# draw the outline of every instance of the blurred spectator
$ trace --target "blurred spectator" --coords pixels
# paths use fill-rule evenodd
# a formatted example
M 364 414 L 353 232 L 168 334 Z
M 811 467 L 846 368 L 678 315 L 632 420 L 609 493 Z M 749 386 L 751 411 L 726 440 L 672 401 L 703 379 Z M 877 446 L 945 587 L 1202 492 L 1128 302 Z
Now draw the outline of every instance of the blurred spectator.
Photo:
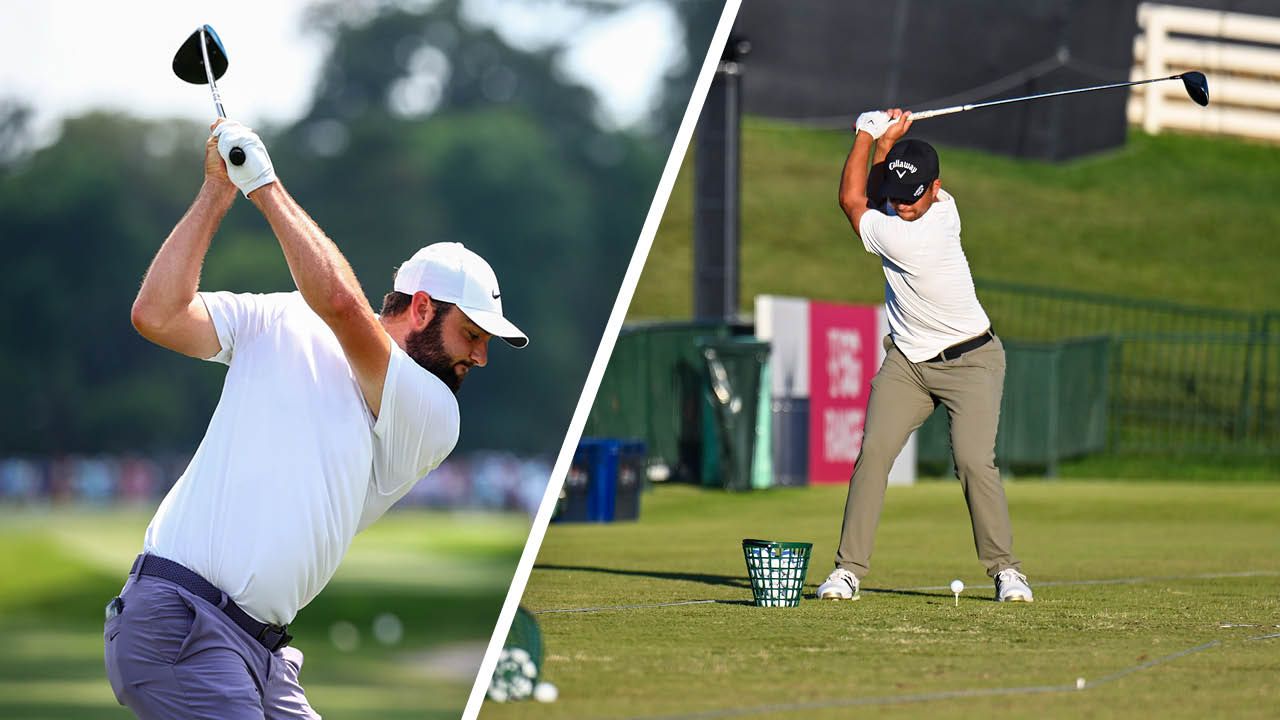
M 158 487 L 161 482 L 161 466 L 155 461 L 148 458 L 130 457 L 121 461 L 120 465 L 118 485 L 119 490 L 118 497 L 121 501 L 139 504 L 146 503 L 159 496 Z
M 191 458 L 185 454 L 150 457 L 131 456 L 116 457 L 0 458 L 0 503 L 25 504 L 35 502 L 102 504 L 114 503 L 151 504 L 158 502 L 182 474 Z M 414 487 L 400 505 L 443 509 L 471 509 L 491 511 L 517 511 L 532 515 L 537 511 L 551 473 L 551 464 L 542 458 L 523 458 L 506 452 L 478 452 L 467 456 L 451 458 Z
M 77 458 L 71 461 L 71 487 L 73 497 L 79 501 L 97 505 L 105 504 L 114 499 L 119 474 L 117 461 L 111 458 Z
M 24 504 L 36 501 L 47 494 L 42 469 L 35 461 L 19 458 L 0 459 L 0 498 L 6 501 Z

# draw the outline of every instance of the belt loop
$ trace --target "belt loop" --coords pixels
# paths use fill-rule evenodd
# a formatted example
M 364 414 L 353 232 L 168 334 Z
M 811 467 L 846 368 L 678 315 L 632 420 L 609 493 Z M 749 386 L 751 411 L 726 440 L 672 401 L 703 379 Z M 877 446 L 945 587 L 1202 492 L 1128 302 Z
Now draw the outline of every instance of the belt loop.
M 225 610 L 230 599 L 229 595 L 219 589 L 220 595 L 219 601 L 216 606 L 221 610 Z

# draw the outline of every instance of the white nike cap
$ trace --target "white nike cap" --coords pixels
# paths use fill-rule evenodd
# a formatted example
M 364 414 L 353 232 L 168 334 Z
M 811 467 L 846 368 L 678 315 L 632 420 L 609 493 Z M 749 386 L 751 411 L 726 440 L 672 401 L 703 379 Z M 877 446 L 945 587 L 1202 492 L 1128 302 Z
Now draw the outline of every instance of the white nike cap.
M 521 348 L 528 344 L 527 336 L 502 315 L 501 296 L 495 273 L 485 260 L 458 242 L 442 242 L 423 247 L 398 268 L 394 282 L 394 291 L 411 295 L 420 291 L 426 291 L 432 298 L 457 305 L 471 321 L 492 335 L 501 338 L 511 346 Z

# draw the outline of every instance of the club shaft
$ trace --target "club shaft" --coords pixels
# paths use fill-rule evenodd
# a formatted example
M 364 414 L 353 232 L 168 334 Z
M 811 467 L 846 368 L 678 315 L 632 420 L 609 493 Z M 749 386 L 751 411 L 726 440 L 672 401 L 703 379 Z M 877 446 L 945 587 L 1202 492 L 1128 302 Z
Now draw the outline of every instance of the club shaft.
M 1181 79 L 1181 74 L 1168 77 L 1117 83 L 1081 88 L 1050 92 L 1027 96 L 1003 99 L 974 104 L 970 104 L 920 112 L 911 114 L 913 121 L 986 107 L 1058 96 L 1131 86 L 1162 81 Z
M 208 56 L 207 43 L 204 27 L 200 27 L 200 44 L 204 68 L 211 91 L 218 117 L 222 118 L 226 118 L 220 97 L 212 71 Z

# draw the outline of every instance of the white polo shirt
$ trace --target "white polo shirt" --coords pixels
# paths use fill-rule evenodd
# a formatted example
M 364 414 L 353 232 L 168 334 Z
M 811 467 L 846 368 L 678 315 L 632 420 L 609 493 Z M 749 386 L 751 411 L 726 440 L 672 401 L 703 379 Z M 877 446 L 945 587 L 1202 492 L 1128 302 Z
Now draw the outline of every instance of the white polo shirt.
M 954 197 L 940 189 L 938 198 L 924 215 L 912 222 L 873 209 L 860 218 L 859 232 L 866 250 L 882 258 L 882 268 L 886 278 L 885 295 L 888 322 L 894 343 L 911 362 L 921 362 L 937 355 L 945 348 L 981 334 L 990 327 L 990 321 L 977 298 L 969 266 L 960 242 L 961 224 Z
M 459 409 L 452 390 L 393 344 L 379 414 L 375 422 L 336 336 L 297 293 L 264 294 L 200 293 L 215 325 L 222 350 L 209 360 L 229 365 L 221 397 L 204 436 L 189 466 L 162 502 L 146 532 L 143 550 L 181 563 L 227 593 L 255 619 L 285 625 L 329 582 L 356 533 L 368 526 L 450 453 L 459 434 Z

